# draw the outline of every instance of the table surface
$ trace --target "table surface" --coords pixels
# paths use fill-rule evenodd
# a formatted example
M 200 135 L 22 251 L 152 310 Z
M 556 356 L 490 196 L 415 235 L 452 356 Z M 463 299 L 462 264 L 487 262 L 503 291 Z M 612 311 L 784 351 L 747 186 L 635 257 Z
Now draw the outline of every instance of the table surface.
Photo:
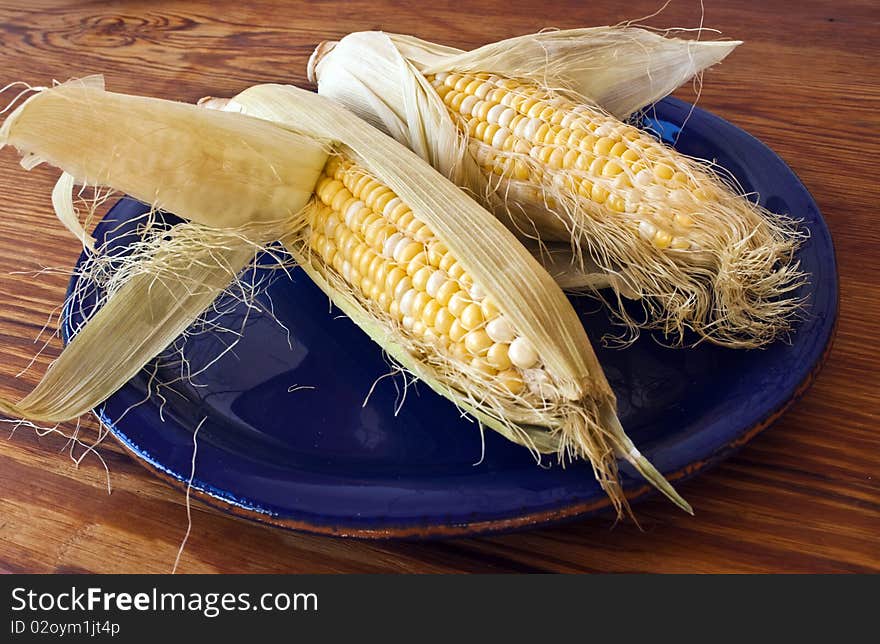
M 729 460 L 680 487 L 697 511 L 689 518 L 660 498 L 636 506 L 642 528 L 600 517 L 525 533 L 437 542 L 363 542 L 297 534 L 250 523 L 194 502 L 191 534 L 180 563 L 180 572 L 583 572 L 602 571 L 727 572 L 880 572 L 880 455 L 877 323 L 880 318 L 880 228 L 877 224 L 880 84 L 876 65 L 880 11 L 874 1 L 799 2 L 795 11 L 785 0 L 704 0 L 706 25 L 745 42 L 724 64 L 706 75 L 699 104 L 755 134 L 783 157 L 813 193 L 833 233 L 842 283 L 839 328 L 828 362 L 810 391 L 785 416 Z M 207 95 L 230 95 L 257 81 L 304 83 L 306 61 L 316 42 L 366 28 L 402 32 L 465 48 L 543 28 L 610 24 L 651 14 L 662 4 L 656 0 L 618 2 L 543 3 L 537 12 L 533 0 L 416 3 L 369 1 L 276 4 L 262 1 L 102 2 L 30 1 L 0 4 L 0 86 L 18 79 L 39 85 L 98 72 L 105 74 L 109 89 L 188 101 Z M 109 439 L 75 466 L 67 438 L 20 427 L 0 441 L 0 570 L 15 572 L 170 572 L 187 525 L 184 495 L 154 478 Z M 40 345 L 33 342 L 45 325 L 54 330 L 70 267 L 80 250 L 51 214 L 50 190 L 58 173 L 42 167 L 25 175 L 11 150 L 0 154 L 0 395 L 17 399 L 31 389 L 60 347 L 55 339 L 22 375 Z M 647 25 L 696 27 L 700 21 L 700 2 L 676 0 Z M 87 441 L 98 429 L 92 419 L 83 419 L 78 432 Z M 58 429 L 69 435 L 78 428 L 70 423 Z M 690 86 L 676 95 L 693 99 Z

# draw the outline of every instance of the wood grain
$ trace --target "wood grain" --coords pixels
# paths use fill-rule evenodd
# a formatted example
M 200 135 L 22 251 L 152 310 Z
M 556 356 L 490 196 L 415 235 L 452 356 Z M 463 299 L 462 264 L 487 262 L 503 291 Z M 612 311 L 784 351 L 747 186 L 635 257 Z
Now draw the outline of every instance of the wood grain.
M 538 572 L 660 571 L 669 572 L 880 572 L 880 416 L 876 322 L 880 317 L 880 228 L 877 224 L 880 88 L 877 65 L 880 13 L 874 0 L 800 3 L 706 0 L 705 23 L 747 43 L 706 77 L 699 104 L 749 130 L 782 155 L 813 193 L 835 237 L 841 278 L 841 312 L 836 345 L 812 390 L 789 413 L 730 460 L 681 487 L 698 512 L 690 519 L 659 498 L 637 506 L 644 531 L 603 517 L 521 534 L 443 542 L 357 542 L 289 533 L 248 523 L 197 504 L 193 508 L 193 531 L 180 565 L 183 572 Z M 533 0 L 416 3 L 355 0 L 348 2 L 78 2 L 55 0 L 0 4 L 0 86 L 17 79 L 39 84 L 97 72 L 105 73 L 110 89 L 189 101 L 208 94 L 228 96 L 254 82 L 278 81 L 305 84 L 305 62 L 316 42 L 366 28 L 399 31 L 466 48 L 542 28 L 614 23 L 654 13 L 660 2 L 637 0 L 626 3 L 626 14 L 616 2 L 544 3 L 537 12 Z M 110 470 L 111 495 L 103 463 L 92 453 L 75 468 L 66 438 L 21 427 L 0 441 L 0 569 L 15 572 L 169 572 L 187 524 L 183 496 L 149 475 L 108 439 L 97 450 Z M 55 339 L 20 377 L 39 346 L 33 342 L 59 305 L 78 246 L 50 216 L 51 170 L 20 171 L 16 155 L 6 150 L 0 157 L 0 393 L 15 399 L 30 390 L 60 346 Z M 700 20 L 700 2 L 676 0 L 648 23 L 657 26 L 697 26 Z M 87 419 L 79 429 L 82 437 L 94 437 L 96 423 Z M 33 274 L 50 266 L 62 272 Z

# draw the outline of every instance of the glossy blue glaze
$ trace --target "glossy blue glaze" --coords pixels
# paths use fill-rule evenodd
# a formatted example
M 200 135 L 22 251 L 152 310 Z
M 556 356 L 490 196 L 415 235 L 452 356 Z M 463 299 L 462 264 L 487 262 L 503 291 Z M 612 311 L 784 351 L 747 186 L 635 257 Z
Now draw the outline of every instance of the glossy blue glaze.
M 439 535 L 444 527 L 513 519 L 544 512 L 542 522 L 571 507 L 604 498 L 587 465 L 538 467 L 528 452 L 487 430 L 483 459 L 479 428 L 424 385 L 411 386 L 396 416 L 403 378 L 382 378 L 365 404 L 366 395 L 377 378 L 390 371 L 381 351 L 354 324 L 329 307 L 327 298 L 298 270 L 287 276 L 279 272 L 259 301 L 271 304 L 280 323 L 253 311 L 245 322 L 242 305 L 223 317 L 224 327 L 245 329 L 237 347 L 195 380 L 198 386 L 178 385 L 166 397 L 162 421 L 155 397 L 116 421 L 124 410 L 144 397 L 145 377 L 134 378 L 97 411 L 121 441 L 151 466 L 181 482 L 189 479 L 193 429 L 203 418 L 194 486 L 217 500 L 262 517 L 291 521 L 318 531 L 412 530 Z M 800 217 L 812 234 L 799 253 L 804 269 L 811 273 L 809 314 L 788 343 L 779 342 L 764 350 L 736 351 L 704 344 L 689 350 L 665 349 L 647 334 L 625 350 L 603 349 L 599 339 L 615 331 L 602 307 L 589 298 L 573 298 L 618 398 L 622 423 L 647 457 L 666 474 L 728 454 L 729 446 L 788 403 L 821 359 L 832 336 L 837 309 L 837 276 L 832 241 L 815 204 L 798 179 L 776 155 L 753 137 L 710 113 L 695 108 L 675 145 L 686 154 L 718 161 L 770 209 Z M 112 239 L 121 252 L 134 233 L 133 219 L 147 208 L 124 198 L 97 229 L 98 239 Z M 645 123 L 669 141 L 674 140 L 691 106 L 672 98 L 658 103 Z M 207 333 L 189 340 L 184 350 L 194 369 L 216 354 L 230 337 Z M 66 307 L 65 334 L 80 321 L 77 305 Z M 623 475 L 627 488 L 642 485 L 627 469 Z M 255 277 L 271 279 L 268 270 L 258 268 Z M 175 374 L 168 368 L 159 374 L 169 381 Z

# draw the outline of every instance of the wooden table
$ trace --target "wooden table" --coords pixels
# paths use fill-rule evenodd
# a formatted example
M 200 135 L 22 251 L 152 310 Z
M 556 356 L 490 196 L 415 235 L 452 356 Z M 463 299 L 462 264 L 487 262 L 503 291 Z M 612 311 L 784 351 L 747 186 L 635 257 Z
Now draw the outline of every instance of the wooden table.
M 357 542 L 290 533 L 249 523 L 198 504 L 193 505 L 192 533 L 179 566 L 182 572 L 581 572 L 604 571 L 737 572 L 765 571 L 880 572 L 880 399 L 877 390 L 880 277 L 877 173 L 880 78 L 876 70 L 879 12 L 874 1 L 800 2 L 795 10 L 784 0 L 706 0 L 706 24 L 747 43 L 707 76 L 699 104 L 748 130 L 779 152 L 812 191 L 833 232 L 839 255 L 842 308 L 835 347 L 811 391 L 790 412 L 730 460 L 681 487 L 698 512 L 688 518 L 660 498 L 637 506 L 644 532 L 629 523 L 613 527 L 607 516 L 521 534 L 440 542 Z M 376 29 L 409 33 L 464 48 L 542 28 L 608 24 L 653 13 L 658 1 L 610 2 L 536 4 L 520 0 L 430 3 L 421 9 L 408 2 L 271 3 L 262 1 L 88 2 L 29 0 L 0 6 L 0 86 L 17 79 L 40 84 L 101 71 L 110 89 L 189 101 L 208 94 L 229 95 L 259 81 L 305 83 L 305 63 L 316 42 L 357 30 Z M 186 527 L 184 496 L 151 476 L 109 439 L 99 447 L 112 483 L 97 457 L 89 455 L 75 468 L 65 437 L 36 434 L 24 426 L 0 441 L 0 568 L 15 572 L 169 572 Z M 50 191 L 57 173 L 41 168 L 25 175 L 10 150 L 0 160 L 0 395 L 16 399 L 31 389 L 60 345 L 54 339 L 27 372 L 16 378 L 39 347 L 33 340 L 61 304 L 67 279 L 62 271 L 34 276 L 42 267 L 70 268 L 80 250 L 50 214 Z M 661 15 L 646 21 L 655 26 L 698 26 L 699 2 L 675 0 Z M 79 429 L 84 438 L 94 434 L 96 422 L 86 418 Z M 677 95 L 693 98 L 690 87 Z

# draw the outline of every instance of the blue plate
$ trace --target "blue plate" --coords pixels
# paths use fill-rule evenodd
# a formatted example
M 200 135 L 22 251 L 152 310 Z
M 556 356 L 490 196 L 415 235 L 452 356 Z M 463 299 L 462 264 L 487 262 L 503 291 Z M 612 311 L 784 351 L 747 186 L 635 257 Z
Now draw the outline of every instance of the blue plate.
M 190 478 L 193 428 L 202 420 L 193 492 L 208 503 L 256 520 L 312 532 L 363 537 L 436 537 L 494 532 L 541 524 L 594 512 L 608 505 L 588 465 L 539 467 L 526 450 L 487 430 L 484 449 L 477 426 L 425 386 L 410 387 L 401 406 L 402 377 L 382 378 L 364 403 L 375 380 L 390 371 L 380 349 L 350 321 L 329 307 L 327 298 L 298 270 L 286 275 L 259 268 L 249 277 L 273 280 L 259 300 L 273 306 L 276 319 L 231 305 L 222 322 L 226 328 L 245 328 L 239 345 L 195 380 L 198 386 L 180 383 L 164 393 L 164 409 L 156 397 L 121 415 L 145 396 L 146 376 L 135 377 L 96 411 L 113 435 L 150 469 L 180 487 Z M 808 318 L 797 327 L 791 343 L 779 342 L 764 350 L 737 351 L 705 344 L 690 350 L 665 349 L 647 334 L 625 350 L 603 349 L 598 340 L 615 329 L 594 299 L 573 298 L 618 398 L 623 425 L 648 458 L 673 480 L 688 476 L 723 458 L 775 419 L 809 385 L 830 345 L 837 315 L 838 283 L 832 240 L 814 201 L 792 171 L 760 141 L 710 113 L 695 108 L 675 145 L 686 154 L 718 161 L 769 209 L 802 218 L 812 234 L 799 253 L 804 269 L 810 273 Z M 121 253 L 136 234 L 135 218 L 147 210 L 142 204 L 124 198 L 112 209 L 95 233 Z M 658 103 L 646 124 L 672 142 L 691 106 L 672 98 Z M 186 343 L 185 353 L 195 369 L 217 354 L 229 337 L 205 332 Z M 88 296 L 65 307 L 64 339 L 94 302 Z M 649 491 L 643 481 L 625 469 L 623 481 L 633 501 Z M 171 380 L 178 373 L 170 365 L 159 369 L 160 379 Z

